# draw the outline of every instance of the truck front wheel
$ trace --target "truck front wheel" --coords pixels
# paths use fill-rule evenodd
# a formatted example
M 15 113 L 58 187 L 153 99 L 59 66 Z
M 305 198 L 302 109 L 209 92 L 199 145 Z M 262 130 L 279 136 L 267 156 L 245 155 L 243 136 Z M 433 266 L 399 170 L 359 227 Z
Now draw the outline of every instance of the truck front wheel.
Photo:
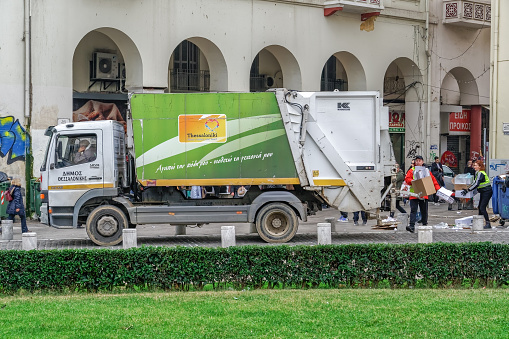
M 298 219 L 294 210 L 286 204 L 278 203 L 272 203 L 263 207 L 259 212 L 256 219 L 256 229 L 261 238 L 267 242 L 272 243 L 282 243 L 287 242 L 293 238 L 297 231 L 298 227 Z
M 88 217 L 86 224 L 86 230 L 89 237 L 95 244 L 102 246 L 113 246 L 119 244 L 122 240 L 122 230 L 128 227 L 128 221 L 124 213 L 117 207 L 109 205 L 103 205 L 94 209 Z

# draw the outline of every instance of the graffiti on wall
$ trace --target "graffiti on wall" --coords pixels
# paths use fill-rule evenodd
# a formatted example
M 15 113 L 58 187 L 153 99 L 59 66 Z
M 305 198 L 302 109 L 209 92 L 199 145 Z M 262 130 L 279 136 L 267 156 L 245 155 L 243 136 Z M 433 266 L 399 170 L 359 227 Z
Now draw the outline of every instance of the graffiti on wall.
M 0 138 L 1 142 L 0 151 L 0 156 L 4 158 L 7 157 L 7 164 L 10 164 L 16 161 L 25 161 L 25 156 L 29 149 L 28 146 L 30 142 L 30 136 L 17 120 L 12 116 L 8 116 L 6 117 L 0 117 Z
M 430 160 L 434 160 L 437 155 L 438 147 L 438 145 L 431 145 L 430 148 L 429 158 Z
M 407 140 L 406 145 L 407 143 L 406 148 L 408 151 L 406 157 L 407 158 L 413 158 L 417 155 L 420 155 L 419 151 L 420 149 L 420 145 L 418 141 L 414 140 Z

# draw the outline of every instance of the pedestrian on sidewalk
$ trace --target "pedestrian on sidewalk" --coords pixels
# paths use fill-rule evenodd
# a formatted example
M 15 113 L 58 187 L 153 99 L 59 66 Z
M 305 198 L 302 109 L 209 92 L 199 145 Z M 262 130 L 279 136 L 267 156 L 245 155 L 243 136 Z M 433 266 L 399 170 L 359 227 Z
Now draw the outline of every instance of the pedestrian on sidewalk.
M 396 180 L 395 185 L 397 190 L 399 190 L 403 184 L 405 178 L 405 174 L 400 167 L 398 163 L 395 164 L 396 170 Z M 396 208 L 399 212 L 403 213 L 407 213 L 405 209 L 399 203 L 403 200 L 401 196 L 396 197 Z M 394 217 L 394 213 L 392 210 L 390 213 L 390 217 L 392 218 Z
M 486 209 L 492 196 L 492 189 L 490 180 L 488 176 L 485 171 L 485 164 L 480 160 L 478 160 L 473 163 L 473 168 L 475 171 L 474 182 L 468 188 L 463 190 L 463 195 L 476 189 L 480 195 L 480 199 L 478 207 L 479 215 L 483 215 L 485 220 L 485 224 L 484 229 L 490 229 L 491 227 L 488 214 Z
M 435 177 L 435 178 L 441 187 L 444 187 L 445 185 L 443 178 L 443 167 L 440 161 L 439 157 L 435 156 L 434 161 L 434 162 L 431 166 L 431 172 Z M 438 205 L 438 201 L 439 199 L 436 193 L 433 196 L 433 202 L 437 205 Z
M 341 217 L 337 220 L 340 222 L 348 222 L 348 214 L 349 213 L 340 211 Z
M 367 223 L 367 216 L 365 211 L 357 211 L 355 212 L 353 212 L 353 216 L 354 226 L 358 226 L 359 216 L 359 212 L 361 213 L 361 216 L 363 221 L 363 225 L 366 225 Z
M 21 180 L 16 178 L 11 181 L 11 187 L 9 188 L 9 192 L 13 199 L 9 203 L 7 207 L 6 213 L 8 214 L 8 219 L 14 221 L 15 215 L 19 216 L 21 220 L 22 233 L 30 232 L 27 227 L 25 211 L 25 208 L 23 203 L 23 199 L 21 191 Z
M 415 232 L 415 225 L 417 217 L 417 209 L 419 208 L 421 215 L 421 221 L 423 226 L 427 226 L 428 214 L 428 196 L 418 198 L 410 196 L 410 205 L 411 209 L 409 226 L 406 227 L 406 230 L 413 233 Z M 407 173 L 405 177 L 405 182 L 409 185 L 411 185 L 413 180 L 415 180 L 415 166 L 419 166 L 423 166 L 424 164 L 423 157 L 418 154 L 415 158 L 415 165 Z M 429 173 L 432 179 L 435 189 L 439 191 L 440 186 L 435 178 L 432 173 Z M 414 192 L 413 187 L 409 191 Z

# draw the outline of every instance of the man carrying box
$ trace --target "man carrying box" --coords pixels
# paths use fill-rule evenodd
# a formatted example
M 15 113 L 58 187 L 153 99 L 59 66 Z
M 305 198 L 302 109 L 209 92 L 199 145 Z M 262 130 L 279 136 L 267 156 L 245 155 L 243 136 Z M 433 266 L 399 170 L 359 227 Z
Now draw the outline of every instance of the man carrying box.
M 410 221 L 409 226 L 405 227 L 407 231 L 414 233 L 415 229 L 416 216 L 418 207 L 420 211 L 422 216 L 422 224 L 423 226 L 427 225 L 428 215 L 428 195 L 417 198 L 410 195 L 410 206 L 411 210 L 410 215 Z M 418 155 L 415 158 L 415 165 L 407 173 L 405 177 L 405 181 L 408 185 L 412 185 L 413 180 L 414 181 L 418 179 L 415 175 L 415 166 L 418 166 L 423 166 L 424 162 L 422 156 Z M 432 183 L 436 191 L 428 194 L 432 194 L 439 190 L 441 186 L 440 186 L 435 178 L 432 173 L 428 173 L 431 178 Z M 413 186 L 410 190 L 410 192 L 415 192 Z

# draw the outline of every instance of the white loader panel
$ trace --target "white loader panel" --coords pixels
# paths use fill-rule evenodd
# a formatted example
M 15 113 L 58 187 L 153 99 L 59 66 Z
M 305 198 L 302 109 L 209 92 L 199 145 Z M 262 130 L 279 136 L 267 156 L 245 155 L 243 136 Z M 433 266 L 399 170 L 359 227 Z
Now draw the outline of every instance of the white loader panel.
M 287 129 L 291 128 L 294 133 L 288 133 L 294 158 L 299 154 L 296 164 L 299 171 L 299 178 L 303 186 L 309 185 L 309 189 L 320 191 L 329 204 L 345 212 L 374 209 L 380 207 L 381 193 L 383 186 L 383 165 L 381 161 L 380 134 L 380 100 L 378 92 L 329 92 L 297 93 L 293 92 L 286 97 L 285 105 L 280 105 Z M 282 95 L 277 95 L 279 100 Z M 302 172 L 298 166 L 302 166 Z

